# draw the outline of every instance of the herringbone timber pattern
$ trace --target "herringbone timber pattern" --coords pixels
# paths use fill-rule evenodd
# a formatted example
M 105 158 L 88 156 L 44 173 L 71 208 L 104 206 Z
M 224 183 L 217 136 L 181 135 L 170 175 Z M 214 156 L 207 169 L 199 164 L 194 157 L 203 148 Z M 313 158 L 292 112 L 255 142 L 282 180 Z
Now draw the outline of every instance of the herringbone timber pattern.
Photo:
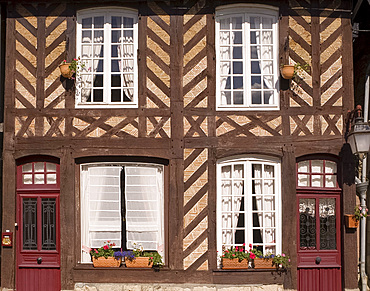
M 148 117 L 146 118 L 147 122 L 147 127 L 146 125 L 147 131 L 147 137 L 164 138 L 169 138 L 171 135 L 171 129 L 170 118 L 168 117 L 158 117 L 152 116 L 154 117 Z
M 16 55 L 15 94 L 15 104 L 16 108 L 64 108 L 64 95 L 65 91 L 60 80 L 60 74 L 58 65 L 64 60 L 66 40 L 65 33 L 67 25 L 65 17 L 62 14 L 66 8 L 65 4 L 47 4 L 42 6 L 26 5 L 17 5 L 16 10 L 18 17 L 15 22 L 16 32 L 15 36 L 16 48 L 15 57 Z M 40 21 L 37 15 L 39 12 L 46 16 L 44 22 Z M 37 38 L 40 33 L 45 37 L 45 42 L 40 42 Z M 37 82 L 37 78 L 43 78 L 43 83 Z M 36 132 L 47 132 L 44 130 Z M 42 97 L 39 92 L 42 92 Z
M 170 33 L 169 35 L 170 27 L 170 17 L 166 11 L 169 7 L 169 4 L 164 2 L 157 3 L 153 2 L 148 2 L 148 7 L 151 11 L 150 16 L 148 16 L 147 25 L 147 80 L 146 78 L 147 88 L 146 107 L 151 108 L 169 108 L 170 104 Z
M 185 149 L 184 152 L 184 238 L 183 242 L 184 260 L 184 269 L 193 269 L 204 270 L 208 269 L 207 257 L 208 253 L 208 186 L 208 149 Z

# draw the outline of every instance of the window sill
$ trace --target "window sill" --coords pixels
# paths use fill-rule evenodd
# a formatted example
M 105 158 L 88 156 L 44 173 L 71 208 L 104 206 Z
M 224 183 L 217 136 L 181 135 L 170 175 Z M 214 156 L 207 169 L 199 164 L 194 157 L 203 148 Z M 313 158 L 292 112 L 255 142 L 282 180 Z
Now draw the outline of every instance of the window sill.
M 78 264 L 72 269 L 77 270 L 120 270 L 133 270 L 138 271 L 136 270 L 147 271 L 151 271 L 158 272 L 164 270 L 162 271 L 166 271 L 171 270 L 167 267 L 157 268 L 128 268 L 124 266 L 121 265 L 120 267 L 94 267 L 92 263 L 90 264 L 80 264 L 82 263 Z

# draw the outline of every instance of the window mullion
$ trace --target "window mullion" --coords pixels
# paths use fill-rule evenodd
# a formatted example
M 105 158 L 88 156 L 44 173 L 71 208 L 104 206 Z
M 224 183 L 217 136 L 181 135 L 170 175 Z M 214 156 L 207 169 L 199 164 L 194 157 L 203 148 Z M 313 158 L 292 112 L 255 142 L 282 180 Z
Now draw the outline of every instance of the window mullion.
M 105 17 L 104 32 L 104 55 L 103 59 L 104 63 L 104 75 L 103 79 L 104 81 L 103 85 L 104 95 L 103 101 L 107 104 L 110 103 L 109 96 L 110 98 L 111 84 L 111 64 L 110 60 L 111 46 L 111 24 L 109 20 L 110 15 L 111 14 L 107 13 L 103 16 Z

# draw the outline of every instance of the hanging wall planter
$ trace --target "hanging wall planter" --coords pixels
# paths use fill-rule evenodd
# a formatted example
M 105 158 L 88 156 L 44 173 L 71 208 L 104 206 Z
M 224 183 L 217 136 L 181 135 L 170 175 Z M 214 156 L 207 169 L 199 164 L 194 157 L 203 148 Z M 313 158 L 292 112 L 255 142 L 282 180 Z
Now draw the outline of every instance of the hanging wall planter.
M 345 218 L 345 222 L 346 228 L 357 228 L 359 224 L 359 220 L 356 219 L 355 215 L 346 214 L 345 216 L 344 214 Z
M 292 79 L 294 75 L 295 70 L 295 66 L 293 65 L 283 65 L 280 69 L 282 77 L 285 79 Z
M 63 63 L 60 65 L 59 66 L 61 74 L 64 78 L 68 78 L 69 79 L 73 76 L 73 72 L 70 68 L 71 63 Z

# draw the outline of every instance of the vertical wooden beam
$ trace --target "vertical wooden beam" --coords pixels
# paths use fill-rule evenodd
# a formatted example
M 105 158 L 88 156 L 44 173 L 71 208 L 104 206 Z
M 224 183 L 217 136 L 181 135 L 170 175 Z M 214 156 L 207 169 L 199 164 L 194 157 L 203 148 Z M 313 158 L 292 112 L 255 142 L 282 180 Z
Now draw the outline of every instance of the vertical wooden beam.
M 213 148 L 209 148 L 208 151 L 208 196 L 208 210 L 209 208 L 208 215 L 208 269 L 213 270 L 217 269 L 217 229 L 216 231 L 217 221 L 216 211 L 217 205 L 216 206 L 217 201 L 216 172 L 216 150 Z
M 283 228 L 282 231 L 283 239 L 282 243 L 283 251 L 290 255 L 292 267 L 289 272 L 284 278 L 284 289 L 297 289 L 297 211 L 296 184 L 296 172 L 295 167 L 296 163 L 294 151 L 294 147 L 291 145 L 283 145 L 283 155 L 281 164 L 282 192 L 282 210 L 283 214 L 282 219 L 282 224 Z
M 170 17 L 170 43 L 171 47 L 170 56 L 170 98 L 171 130 L 171 154 L 173 158 L 170 163 L 170 171 L 171 175 L 170 180 L 170 211 L 169 215 L 170 219 L 169 223 L 170 239 L 169 252 L 170 268 L 178 270 L 183 269 L 183 259 L 182 255 L 183 245 L 183 219 L 184 213 L 183 208 L 184 202 L 184 182 L 183 184 L 184 168 L 183 156 L 184 147 L 183 134 L 184 136 L 183 117 L 183 37 L 183 16 L 179 13 L 172 11 Z
M 45 86 L 45 81 L 44 83 L 45 75 L 45 50 L 46 40 L 45 35 L 46 31 L 45 26 L 45 22 L 46 18 L 45 13 L 46 13 L 45 4 L 41 3 L 43 4 L 38 4 L 38 8 L 40 11 L 40 15 L 37 15 L 37 51 L 36 58 L 37 62 L 36 69 L 36 108 L 40 110 L 44 108 Z M 35 119 L 35 136 L 43 136 L 43 120 L 44 120 L 42 116 L 37 116 Z
M 216 135 L 216 85 L 216 67 L 215 44 L 215 20 L 214 9 L 207 14 L 206 24 L 207 30 L 206 34 L 206 38 L 207 62 L 207 87 L 208 113 L 213 113 L 207 117 L 208 129 L 208 137 L 215 137 Z
M 321 101 L 320 88 L 321 84 L 320 79 L 321 72 L 320 71 L 320 21 L 319 0 L 312 0 L 311 5 L 312 5 L 311 14 L 311 32 L 312 54 L 312 63 L 311 67 L 312 71 L 313 100 L 313 105 L 316 109 L 321 107 Z M 318 115 L 314 115 L 313 134 L 316 135 L 321 135 L 320 116 Z
M 73 278 L 73 268 L 76 263 L 76 258 L 80 257 L 78 253 L 81 249 L 80 240 L 78 241 L 78 236 L 75 235 L 76 229 L 76 225 L 75 221 L 77 214 L 76 215 L 79 203 L 76 203 L 74 182 L 79 180 L 79 177 L 75 177 L 74 165 L 74 161 L 72 157 L 72 149 L 69 147 L 62 147 L 61 151 L 60 168 L 60 232 L 61 242 L 60 240 L 61 248 L 61 285 L 62 289 L 74 289 Z
M 147 40 L 147 19 L 148 17 L 146 12 L 143 16 L 145 5 L 141 4 L 139 9 L 138 32 L 138 108 L 140 109 L 139 113 L 138 128 L 138 137 L 146 137 L 146 118 L 144 112 L 146 105 L 146 100 L 147 88 L 146 84 L 147 80 L 146 65 L 147 56 L 146 52 Z

